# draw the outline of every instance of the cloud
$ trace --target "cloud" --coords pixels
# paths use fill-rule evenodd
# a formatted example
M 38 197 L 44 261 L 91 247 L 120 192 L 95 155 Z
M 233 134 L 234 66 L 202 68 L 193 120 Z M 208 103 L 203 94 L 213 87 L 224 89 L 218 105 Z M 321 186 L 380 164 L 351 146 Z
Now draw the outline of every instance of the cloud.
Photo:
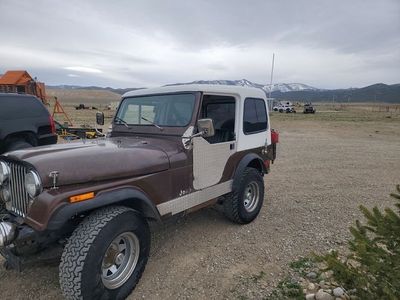
M 76 78 L 81 76 L 80 75 L 74 74 L 67 74 L 68 77 Z
M 69 70 L 78 72 L 87 73 L 104 73 L 100 70 L 95 68 L 82 66 L 73 66 L 69 67 L 64 67 L 65 70 Z
M 0 0 L 0 74 L 8 69 L 26 69 L 48 84 L 62 84 L 103 85 L 122 87 L 152 86 L 203 79 L 234 79 L 243 78 L 262 83 L 269 82 L 272 53 L 276 53 L 275 81 L 280 82 L 301 82 L 325 88 L 368 85 L 376 82 L 397 83 L 400 66 L 400 4 L 397 0 L 313 1 L 275 1 L 255 0 L 238 2 L 226 0 L 214 1 L 209 0 L 187 1 L 137 1 L 120 0 L 117 5 L 106 0 L 70 1 L 39 0 L 34 2 L 19 0 Z M 67 74 L 75 74 L 82 77 L 72 77 Z

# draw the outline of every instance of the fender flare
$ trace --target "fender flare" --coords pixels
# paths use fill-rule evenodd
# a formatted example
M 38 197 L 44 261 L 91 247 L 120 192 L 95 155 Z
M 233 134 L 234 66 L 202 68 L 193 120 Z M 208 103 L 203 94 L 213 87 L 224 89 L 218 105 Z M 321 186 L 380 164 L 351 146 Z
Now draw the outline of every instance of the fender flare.
M 160 214 L 156 206 L 148 197 L 145 193 L 137 189 L 130 187 L 125 187 L 100 193 L 93 199 L 76 203 L 69 203 L 62 206 L 54 212 L 48 223 L 47 228 L 49 230 L 55 230 L 59 229 L 70 219 L 75 215 L 96 209 L 102 207 L 112 205 L 121 205 L 129 207 L 141 212 L 146 218 L 152 219 L 160 222 L 161 218 Z
M 243 172 L 244 172 L 245 168 L 251 165 L 257 168 L 263 175 L 266 171 L 266 169 L 263 161 L 261 157 L 258 155 L 254 153 L 248 153 L 241 159 L 235 171 L 233 178 L 233 182 L 232 186 L 235 187 L 238 183 Z

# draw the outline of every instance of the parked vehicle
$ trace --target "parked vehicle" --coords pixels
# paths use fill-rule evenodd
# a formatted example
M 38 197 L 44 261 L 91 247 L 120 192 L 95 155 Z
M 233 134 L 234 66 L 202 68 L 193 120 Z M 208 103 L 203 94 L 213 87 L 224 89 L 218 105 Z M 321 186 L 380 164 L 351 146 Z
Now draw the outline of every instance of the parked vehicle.
M 54 121 L 47 109 L 43 104 L 41 100 L 34 96 L 28 95 L 4 93 L 0 93 L 0 154 L 9 151 L 32 147 L 57 143 L 57 138 Z
M 288 106 L 290 107 L 287 107 L 285 112 L 288 113 L 296 113 L 296 111 L 294 107 L 292 106 Z
M 304 114 L 311 113 L 313 114 L 317 111 L 316 110 L 312 104 L 310 103 L 306 103 L 303 108 L 303 112 Z
M 24 258 L 42 255 L 60 245 L 63 247 L 59 272 L 61 289 L 65 297 L 72 299 L 123 299 L 131 293 L 143 273 L 149 256 L 150 244 L 149 221 L 161 221 L 169 216 L 198 209 L 215 204 L 221 205 L 226 216 L 233 222 L 241 224 L 250 223 L 259 215 L 264 199 L 264 175 L 270 172 L 270 165 L 275 159 L 278 136 L 269 123 L 266 95 L 260 89 L 242 87 L 210 85 L 182 85 L 128 92 L 123 96 L 115 117 L 108 138 L 84 143 L 76 142 L 33 150 L 12 152 L 0 157 L 0 194 L 5 205 L 0 230 L 0 251 L 9 267 L 22 269 Z M 98 125 L 104 125 L 104 113 L 96 113 Z
M 277 111 L 279 111 L 281 113 L 296 113 L 295 109 L 291 106 L 284 105 L 277 107 Z

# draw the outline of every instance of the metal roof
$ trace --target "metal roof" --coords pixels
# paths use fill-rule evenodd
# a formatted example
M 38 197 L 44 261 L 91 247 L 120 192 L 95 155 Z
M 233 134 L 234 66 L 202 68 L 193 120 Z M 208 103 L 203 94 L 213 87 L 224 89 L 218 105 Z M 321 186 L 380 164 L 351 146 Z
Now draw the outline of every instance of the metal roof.
M 24 85 L 28 82 L 32 80 L 32 78 L 26 71 L 20 70 L 22 71 L 7 71 L 4 75 L 0 77 L 0 84 L 3 85 L 18 85 L 16 84 Z

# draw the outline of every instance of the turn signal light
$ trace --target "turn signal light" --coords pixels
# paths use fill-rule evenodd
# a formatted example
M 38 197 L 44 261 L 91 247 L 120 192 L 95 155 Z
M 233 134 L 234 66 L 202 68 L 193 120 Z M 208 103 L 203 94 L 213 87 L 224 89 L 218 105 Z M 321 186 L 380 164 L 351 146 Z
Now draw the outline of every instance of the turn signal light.
M 88 200 L 94 198 L 95 195 L 94 192 L 88 192 L 90 193 L 79 194 L 81 195 L 71 196 L 69 199 L 72 204 L 73 203 Z

